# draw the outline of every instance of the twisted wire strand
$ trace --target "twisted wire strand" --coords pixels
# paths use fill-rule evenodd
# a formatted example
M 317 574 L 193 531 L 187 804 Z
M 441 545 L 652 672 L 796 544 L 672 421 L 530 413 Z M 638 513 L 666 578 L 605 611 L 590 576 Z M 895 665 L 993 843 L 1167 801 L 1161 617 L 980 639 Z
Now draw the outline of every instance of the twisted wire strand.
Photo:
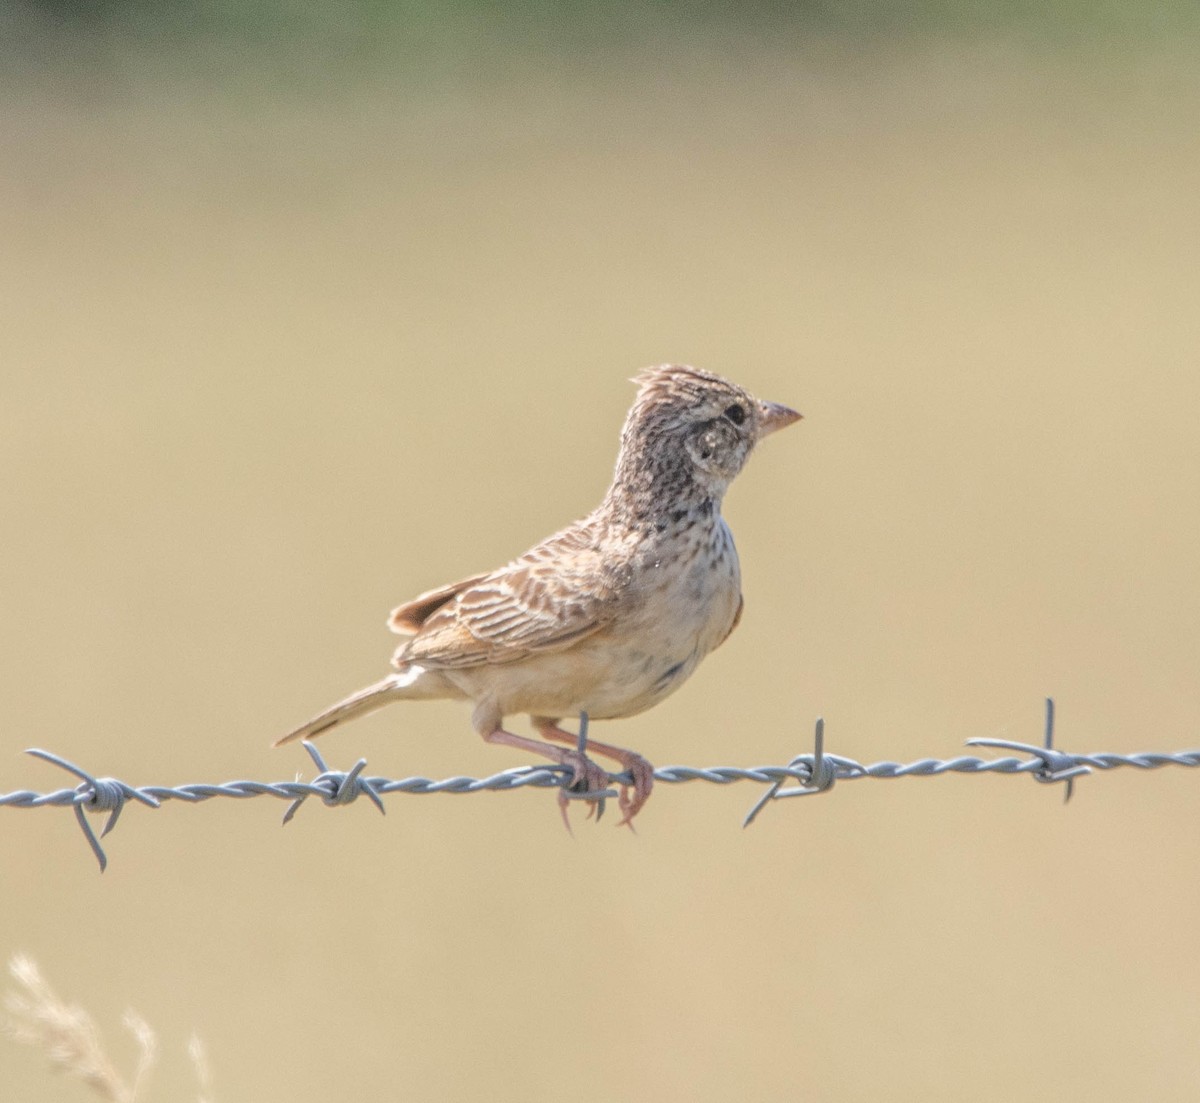
M 268 796 L 290 802 L 282 820 L 286 824 L 310 797 L 332 806 L 348 804 L 364 796 L 382 813 L 386 811 L 381 797 L 392 794 L 466 794 L 534 788 L 558 788 L 571 798 L 597 801 L 615 795 L 615 790 L 582 793 L 570 792 L 571 769 L 556 765 L 522 766 L 480 778 L 459 776 L 437 779 L 415 776 L 399 779 L 365 775 L 366 759 L 360 759 L 348 772 L 331 769 L 313 744 L 303 743 L 319 772 L 311 781 L 277 781 L 234 780 L 219 784 L 203 783 L 135 786 L 111 777 L 97 777 L 55 753 L 35 748 L 26 752 L 69 772 L 80 780 L 75 787 L 43 792 L 20 790 L 0 794 L 0 808 L 71 807 L 102 872 L 108 863 L 100 840 L 114 828 L 126 803 L 133 800 L 155 810 L 171 799 L 194 804 L 217 798 L 247 799 Z M 868 778 L 892 779 L 960 774 L 1030 775 L 1038 782 L 1064 785 L 1064 798 L 1069 800 L 1075 780 L 1096 770 L 1107 771 L 1122 768 L 1152 770 L 1170 766 L 1200 768 L 1200 749 L 1160 752 L 1075 754 L 1053 747 L 1054 705 L 1048 698 L 1045 736 L 1042 745 L 1003 740 L 973 739 L 967 745 L 1016 751 L 1025 757 L 1008 756 L 988 759 L 967 755 L 947 759 L 925 758 L 906 763 L 885 760 L 869 764 L 824 751 L 824 720 L 817 720 L 813 752 L 798 755 L 785 765 L 695 767 L 675 764 L 654 770 L 655 781 L 670 784 L 701 781 L 722 786 L 747 780 L 767 787 L 743 819 L 747 827 L 769 802 L 827 792 L 838 782 Z M 98 837 L 86 813 L 106 813 L 108 817 Z M 613 773 L 610 781 L 621 786 L 633 783 L 628 773 Z M 586 716 L 581 717 L 580 748 L 585 748 L 587 727 Z

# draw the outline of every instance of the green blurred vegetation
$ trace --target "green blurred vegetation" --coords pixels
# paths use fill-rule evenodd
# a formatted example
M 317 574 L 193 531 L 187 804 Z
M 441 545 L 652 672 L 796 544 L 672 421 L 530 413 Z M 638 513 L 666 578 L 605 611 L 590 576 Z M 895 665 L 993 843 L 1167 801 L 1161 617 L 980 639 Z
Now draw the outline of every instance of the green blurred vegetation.
M 33 22 L 43 15 L 43 27 L 105 29 L 132 36 L 228 36 L 254 42 L 325 41 L 332 44 L 357 42 L 361 47 L 433 44 L 485 35 L 582 46 L 615 44 L 666 30 L 689 32 L 720 30 L 755 35 L 786 33 L 832 34 L 866 38 L 952 34 L 1002 34 L 1035 41 L 1064 42 L 1080 38 L 1164 39 L 1195 32 L 1200 26 L 1200 6 L 1190 0 L 1123 2 L 1116 0 L 1000 0 L 804 0 L 798 3 L 762 0 L 528 0 L 518 5 L 497 5 L 475 0 L 260 0 L 243 4 L 231 0 L 39 0 L 9 9 L 8 22 L 21 12 Z
M 237 100 L 259 95 L 317 97 L 380 79 L 414 88 L 469 85 L 498 76 L 519 81 L 542 71 L 578 77 L 584 64 L 608 72 L 655 71 L 680 74 L 718 61 L 732 78 L 751 80 L 764 50 L 779 58 L 829 48 L 836 53 L 942 47 L 943 43 L 979 43 L 1026 52 L 1099 57 L 1104 66 L 1120 55 L 1162 51 L 1187 54 L 1200 35 L 1200 5 L 1188 0 L 1164 2 L 986 0 L 805 0 L 799 4 L 771 0 L 534 0 L 518 5 L 497 5 L 471 0 L 119 0 L 13 0 L 0 6 L 0 83 L 10 95 L 34 88 L 75 90 L 76 95 L 163 94 L 165 89 L 219 90 Z

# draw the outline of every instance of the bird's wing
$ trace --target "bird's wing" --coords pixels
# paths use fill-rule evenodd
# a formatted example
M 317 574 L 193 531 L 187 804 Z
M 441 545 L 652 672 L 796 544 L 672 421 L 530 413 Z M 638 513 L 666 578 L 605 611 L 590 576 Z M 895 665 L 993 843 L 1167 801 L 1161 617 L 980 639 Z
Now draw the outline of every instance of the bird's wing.
M 395 608 L 389 616 L 388 625 L 393 632 L 403 635 L 416 635 L 433 613 L 458 596 L 462 592 L 487 578 L 488 574 L 479 574 L 437 589 L 425 592 L 414 599 Z
M 432 592 L 393 613 L 393 625 L 415 625 L 418 611 L 423 614 L 413 638 L 396 652 L 395 664 L 417 663 L 434 668 L 458 668 L 516 661 L 533 653 L 562 648 L 601 629 L 615 617 L 626 577 L 610 550 L 602 554 L 593 527 L 585 522 L 557 533 L 502 569 Z
M 726 633 L 716 645 L 718 647 L 728 640 L 741 621 L 744 609 L 744 595 L 739 594 L 738 605 L 731 624 Z

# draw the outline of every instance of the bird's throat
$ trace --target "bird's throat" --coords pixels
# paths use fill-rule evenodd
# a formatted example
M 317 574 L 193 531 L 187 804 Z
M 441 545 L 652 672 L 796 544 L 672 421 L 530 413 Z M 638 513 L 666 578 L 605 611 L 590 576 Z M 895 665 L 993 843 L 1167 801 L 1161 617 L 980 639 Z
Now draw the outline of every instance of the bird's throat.
M 677 474 L 656 478 L 639 478 L 631 480 L 615 480 L 607 495 L 601 508 L 614 521 L 632 529 L 663 532 L 681 525 L 706 521 L 720 515 L 721 496 L 698 480 Z

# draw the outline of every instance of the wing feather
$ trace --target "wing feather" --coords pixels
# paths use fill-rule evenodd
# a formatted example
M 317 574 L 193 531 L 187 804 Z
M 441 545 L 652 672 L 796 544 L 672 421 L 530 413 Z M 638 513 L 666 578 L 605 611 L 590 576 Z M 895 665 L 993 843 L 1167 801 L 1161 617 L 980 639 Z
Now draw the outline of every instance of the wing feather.
M 560 649 L 602 629 L 616 614 L 628 575 L 610 548 L 600 553 L 600 529 L 590 518 L 552 536 L 502 569 L 427 594 L 393 612 L 392 625 L 415 626 L 416 635 L 397 651 L 394 661 L 398 666 L 412 661 L 431 668 L 462 668 L 484 664 L 513 662 L 539 651 Z
M 455 598 L 465 589 L 487 578 L 487 574 L 480 574 L 422 594 L 410 601 L 395 608 L 389 616 L 388 625 L 394 633 L 409 635 L 416 634 L 430 616 L 440 608 Z

